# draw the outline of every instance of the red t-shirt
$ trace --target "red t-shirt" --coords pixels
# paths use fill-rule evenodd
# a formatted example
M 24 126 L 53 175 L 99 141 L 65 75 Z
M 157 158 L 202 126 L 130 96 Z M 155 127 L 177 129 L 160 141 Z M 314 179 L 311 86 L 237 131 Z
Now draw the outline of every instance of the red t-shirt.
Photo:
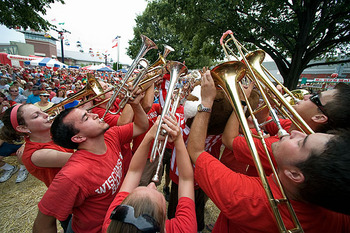
M 187 197 L 180 198 L 176 209 L 175 218 L 169 219 L 171 220 L 166 220 L 165 225 L 167 233 L 197 233 L 197 224 L 195 210 L 195 204 L 193 200 Z M 111 204 L 106 214 L 102 229 L 102 233 L 106 233 L 109 225 L 111 221 L 110 216 L 115 207 L 122 203 L 122 201 L 130 194 L 127 192 L 119 192 Z
M 25 138 L 26 142 L 22 157 L 22 161 L 29 173 L 31 174 L 38 179 L 44 182 L 48 188 L 57 173 L 61 170 L 61 167 L 39 167 L 33 164 L 32 159 L 31 161 L 32 154 L 38 150 L 43 149 L 51 149 L 55 150 L 69 153 L 73 153 L 75 151 L 74 150 L 61 147 L 57 145 L 52 141 L 51 141 L 47 143 L 43 143 L 31 142 L 29 139 Z
M 249 170 L 247 174 L 257 176 L 257 174 L 252 156 L 245 138 L 243 135 L 239 135 L 234 139 L 232 144 L 233 152 L 237 161 L 241 162 L 241 163 L 250 165 Z M 272 144 L 278 141 L 279 139 L 277 135 L 278 129 L 274 122 L 270 122 L 265 126 L 265 130 L 270 134 L 270 137 L 265 138 L 265 142 L 269 153 L 273 162 L 275 163 L 274 157 L 272 151 Z M 254 142 L 256 146 L 257 151 L 260 156 L 261 162 L 266 174 L 268 175 L 272 173 L 272 170 L 264 148 L 260 140 L 260 139 L 253 137 Z M 287 131 L 290 129 L 291 123 L 290 119 L 280 119 L 281 127 Z M 255 128 L 251 131 L 256 133 Z
M 109 113 L 107 113 L 104 119 L 104 121 L 110 125 L 112 128 L 112 126 L 116 126 L 119 118 L 120 117 L 120 113 L 114 115 Z M 92 112 L 98 115 L 101 119 L 107 109 L 105 109 L 100 107 L 96 107 L 92 109 Z M 117 111 L 119 109 L 118 104 L 120 101 L 118 98 L 117 100 L 114 104 L 110 110 L 111 111 Z
M 222 143 L 221 139 L 222 135 L 208 135 L 205 142 L 205 150 L 213 155 L 217 158 L 219 158 L 220 154 L 220 148 L 222 144 Z M 177 184 L 178 184 L 179 179 L 179 175 L 176 160 L 176 149 L 172 151 L 172 154 L 170 162 L 170 169 L 169 176 L 172 181 Z M 189 133 L 190 133 L 190 129 L 185 123 L 182 129 L 182 135 L 184 140 L 186 144 L 187 145 Z M 195 183 L 195 188 L 199 188 L 196 182 Z
M 79 150 L 73 154 L 66 164 L 56 176 L 49 188 L 38 205 L 39 209 L 43 214 L 55 217 L 60 220 L 65 220 L 71 212 L 73 214 L 72 227 L 74 232 L 101 232 L 103 222 L 107 209 L 118 191 L 123 180 L 123 164 L 124 158 L 121 152 L 122 145 L 131 140 L 133 133 L 133 124 L 131 123 L 123 126 L 110 128 L 105 134 L 105 142 L 107 146 L 107 152 L 101 155 L 97 155 L 84 150 Z
M 123 167 L 123 171 L 125 172 L 124 176 L 125 176 L 129 166 L 132 157 L 132 153 L 131 149 L 130 142 L 125 143 L 122 148 L 122 153 L 124 156 Z M 118 120 L 122 111 L 117 114 L 113 114 L 107 113 L 104 118 L 104 120 L 110 127 L 117 126 Z M 98 107 L 96 107 L 92 109 L 92 113 L 98 114 L 99 118 L 102 118 L 106 110 L 106 109 Z M 121 100 L 117 98 L 114 104 L 110 110 L 110 111 L 115 112 L 119 109 L 119 108 L 118 104 L 122 101 Z
M 202 189 L 221 211 L 213 229 L 212 233 L 247 232 L 255 232 L 278 233 L 279 231 L 260 179 L 256 177 L 252 177 L 234 172 L 225 166 L 215 158 L 206 152 L 203 152 L 196 161 L 195 178 Z M 296 201 L 291 201 L 294 210 L 301 224 L 304 231 L 310 233 L 315 232 L 324 232 L 341 233 L 350 232 L 350 216 L 330 211 L 318 206 Z M 292 221 L 287 210 L 287 206 L 279 206 L 282 218 L 288 230 L 292 228 Z M 275 198 L 281 198 L 281 192 L 274 182 L 272 175 L 267 178 Z

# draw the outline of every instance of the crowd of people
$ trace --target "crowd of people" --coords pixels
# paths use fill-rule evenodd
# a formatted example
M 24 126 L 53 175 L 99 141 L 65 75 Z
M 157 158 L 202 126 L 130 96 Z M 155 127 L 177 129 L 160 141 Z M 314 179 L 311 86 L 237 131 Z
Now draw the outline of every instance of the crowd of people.
M 86 96 L 63 102 L 89 85 L 91 71 L 80 69 L 62 69 L 54 70 L 43 67 L 14 68 L 2 65 L 0 81 L 1 123 L 0 137 L 1 141 L 0 167 L 3 171 L 0 182 L 5 182 L 19 170 L 16 182 L 23 182 L 29 173 L 44 183 L 48 188 L 38 205 L 39 209 L 33 225 L 33 232 L 57 232 L 56 219 L 60 221 L 64 232 L 168 232 L 201 232 L 205 228 L 204 207 L 209 197 L 221 212 L 211 232 L 215 233 L 244 232 L 280 232 L 263 185 L 256 170 L 247 141 L 242 135 L 236 111 L 231 108 L 226 120 L 218 119 L 222 113 L 217 106 L 219 93 L 211 73 L 206 67 L 201 70 L 201 83 L 194 116 L 186 116 L 186 98 L 180 103 L 174 114 L 167 114 L 160 120 L 171 77 L 171 71 L 152 83 L 147 90 L 129 87 L 129 101 L 122 110 L 119 105 L 121 96 L 110 106 L 108 101 L 112 96 L 112 90 L 124 74 L 99 72 L 92 74 L 103 94 L 86 103 L 80 105 Z M 304 232 L 350 232 L 350 207 L 348 203 L 350 175 L 350 86 L 342 83 L 332 89 L 312 95 L 307 95 L 293 107 L 315 133 L 306 135 L 290 119 L 280 119 L 280 125 L 289 133 L 279 137 L 276 122 L 269 122 L 263 126 L 267 152 L 259 139 L 254 139 L 273 197 L 287 196 Z M 163 193 L 156 188 L 161 182 L 153 182 L 158 162 L 152 162 L 150 156 L 156 134 L 162 141 L 166 136 L 168 141 L 162 162 L 160 178 L 164 175 L 166 182 Z M 240 96 L 246 96 L 255 109 L 258 105 L 259 96 L 252 82 Z M 290 217 L 288 207 L 283 205 L 278 207 L 287 230 L 293 228 L 295 223 Z M 16 154 L 21 167 L 4 163 L 3 158 Z M 258 115 L 259 122 L 266 122 L 271 116 L 265 107 Z M 279 184 L 271 168 L 267 154 L 271 154 L 279 179 Z M 52 117 L 50 109 L 59 110 Z M 242 105 L 246 105 L 246 99 L 241 98 Z M 158 133 L 159 121 L 163 131 Z M 279 188 L 280 184 L 285 189 L 283 194 Z

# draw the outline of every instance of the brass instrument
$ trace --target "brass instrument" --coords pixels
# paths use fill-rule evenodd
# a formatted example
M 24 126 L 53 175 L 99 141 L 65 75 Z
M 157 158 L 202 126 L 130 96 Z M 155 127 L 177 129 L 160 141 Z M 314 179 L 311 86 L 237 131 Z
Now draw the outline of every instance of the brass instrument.
M 130 82 L 131 77 L 138 65 L 142 65 L 142 63 L 146 63 L 146 67 L 150 66 L 147 60 L 143 58 L 144 56 L 149 50 L 158 48 L 156 44 L 151 40 L 147 37 L 143 35 L 141 35 L 142 41 L 142 45 L 140 50 L 134 61 L 132 63 L 121 83 L 121 85 L 115 86 L 113 94 L 108 103 L 106 107 L 106 110 L 101 120 L 103 120 L 107 113 L 113 114 L 114 115 L 119 113 L 119 111 L 123 108 L 121 108 L 116 112 L 115 113 L 110 111 L 110 109 L 113 105 L 117 97 L 121 94 L 122 90 L 128 89 L 127 87 L 127 83 Z M 131 92 L 136 89 L 138 85 L 145 73 L 146 73 L 147 69 L 146 68 L 141 72 L 137 75 L 137 76 L 132 82 L 133 89 L 129 91 L 128 90 L 124 96 L 124 98 L 130 98 L 131 96 Z M 122 99 L 122 103 L 126 101 Z
M 288 93 L 287 93 L 283 95 L 286 99 L 287 102 L 291 105 L 295 105 L 298 101 L 303 100 L 305 95 L 309 95 L 311 93 L 307 90 L 303 89 L 298 89 L 290 91 L 293 96 L 292 98 Z
M 136 85 L 143 91 L 147 90 L 159 77 L 163 77 L 164 73 L 165 73 L 164 68 L 166 64 L 166 58 L 168 54 L 174 50 L 173 48 L 167 45 L 163 45 L 165 49 L 163 55 L 159 54 L 159 58 L 153 64 L 148 67 L 144 68 L 144 70 L 135 78 L 130 78 L 130 81 L 134 83 L 134 82 L 137 84 L 133 84 L 133 90 L 137 87 L 134 85 Z M 128 101 L 131 96 L 129 93 L 127 93 L 123 94 L 124 98 L 122 100 L 119 104 L 119 109 L 117 113 L 122 109 L 124 108 Z M 140 80 L 139 83 L 134 81 L 136 80 Z
M 157 78 L 162 77 L 165 73 L 165 66 L 167 62 L 166 58 L 170 52 L 172 52 L 175 50 L 170 46 L 166 45 L 162 45 L 164 46 L 164 51 L 162 56 L 159 52 L 159 56 L 157 60 L 151 65 L 147 71 L 147 72 L 140 83 L 139 86 L 141 89 L 142 90 L 147 90 L 154 82 Z
M 170 73 L 170 82 L 166 97 L 163 108 L 156 135 L 154 141 L 150 158 L 150 162 L 154 162 L 158 153 L 159 157 L 159 162 L 161 165 L 163 155 L 164 155 L 165 146 L 161 146 L 166 144 L 166 142 L 162 145 L 159 139 L 159 137 L 160 133 L 165 134 L 165 132 L 162 132 L 162 125 L 164 116 L 169 114 L 173 97 L 173 93 L 175 89 L 180 77 L 187 74 L 188 70 L 186 66 L 183 64 L 179 62 L 173 61 L 167 63 L 166 68 Z M 158 172 L 153 179 L 156 183 L 158 180 Z M 172 112 L 175 113 L 177 106 L 172 106 Z M 166 141 L 168 137 L 169 136 L 166 136 Z M 159 170 L 159 168 L 156 169 Z
M 171 93 L 171 97 L 170 101 L 171 111 L 168 107 L 167 109 L 164 108 L 162 112 L 162 118 L 164 112 L 164 115 L 169 115 L 169 110 L 173 116 L 175 114 L 181 100 L 187 97 L 192 91 L 194 87 L 195 83 L 201 79 L 201 75 L 198 71 L 194 71 L 189 74 L 185 76 L 178 76 L 177 85 L 175 86 L 175 90 Z M 153 146 L 151 155 L 151 159 L 156 157 L 158 155 L 159 158 L 158 163 L 154 177 L 151 180 L 155 182 L 159 182 L 159 174 L 163 159 L 166 146 L 168 139 L 168 135 L 166 135 L 164 141 L 155 140 Z M 162 129 L 158 127 L 158 132 L 157 130 L 156 137 L 160 134 L 164 134 L 165 132 L 159 130 Z M 174 78 L 171 72 L 171 80 Z M 178 69 L 177 67 L 174 69 Z M 168 91 L 169 94 L 169 88 Z
M 59 103 L 54 105 L 48 109 L 47 108 L 44 112 L 48 114 L 50 120 L 54 119 L 60 112 L 60 108 L 64 107 L 63 106 L 76 100 L 78 100 L 91 95 L 94 95 L 94 97 L 80 103 L 75 107 L 78 107 L 98 97 L 102 97 L 102 99 L 105 93 L 103 89 L 99 83 L 96 79 L 93 74 L 89 73 L 87 75 L 87 84 L 83 89 L 76 93 L 72 96 L 66 99 Z
M 265 56 L 265 52 L 261 50 L 254 51 L 246 55 L 242 52 L 242 48 L 247 52 L 241 44 L 236 40 L 231 31 L 228 31 L 222 35 L 220 42 L 228 58 L 229 56 L 226 49 L 230 50 L 227 42 L 232 40 L 238 50 L 243 62 L 238 59 L 231 50 L 232 55 L 236 57 L 238 61 L 229 61 L 221 64 L 212 69 L 211 73 L 216 84 L 223 89 L 235 111 L 237 117 L 253 158 L 254 162 L 274 215 L 280 232 L 304 232 L 291 205 L 284 191 L 266 146 L 264 138 L 257 119 L 255 115 L 257 112 L 253 110 L 243 90 L 242 81 L 245 76 L 255 83 L 263 98 L 265 103 L 268 108 L 273 119 L 279 128 L 279 138 L 289 134 L 281 127 L 276 113 L 269 102 L 267 96 L 274 101 L 279 108 L 292 120 L 294 124 L 308 134 L 313 133 L 311 129 L 280 93 L 267 76 L 265 72 L 271 75 L 261 64 Z M 279 188 L 282 194 L 282 199 L 277 199 L 274 197 L 268 182 L 256 148 L 254 142 L 253 137 L 249 128 L 238 91 L 242 92 L 244 99 L 247 104 L 247 108 L 250 113 L 258 135 L 253 135 L 260 139 L 263 145 Z M 294 225 L 294 229 L 287 229 L 284 223 L 278 207 L 280 205 L 286 205 Z M 224 40 L 227 35 L 232 36 L 224 44 Z

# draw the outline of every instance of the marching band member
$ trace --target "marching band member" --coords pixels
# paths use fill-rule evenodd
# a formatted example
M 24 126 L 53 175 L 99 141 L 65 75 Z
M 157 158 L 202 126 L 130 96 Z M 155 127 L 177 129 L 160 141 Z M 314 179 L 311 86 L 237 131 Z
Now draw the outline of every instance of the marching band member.
M 301 225 L 305 232 L 348 232 L 350 228 L 350 216 L 328 210 L 323 207 L 349 215 L 349 206 L 346 200 L 350 193 L 348 184 L 350 180 L 349 160 L 350 156 L 349 151 L 350 139 L 349 132 L 344 132 L 339 135 L 317 134 L 306 135 L 297 131 L 292 131 L 291 136 L 286 136 L 273 144 L 272 149 L 278 168 L 278 174 Z M 195 180 L 221 211 L 212 233 L 236 232 L 279 232 L 263 187 L 259 178 L 246 176 L 235 172 L 229 169 L 208 153 L 204 151 L 207 126 L 210 116 L 210 112 L 200 112 L 196 115 L 192 125 L 187 148 L 192 161 L 195 165 Z M 212 108 L 216 90 L 209 71 L 202 77 L 202 105 L 207 108 Z M 272 192 L 275 197 L 281 197 L 281 193 L 272 175 L 267 178 Z M 288 230 L 293 225 L 285 206 L 281 206 L 280 212 Z M 339 164 L 343 164 L 343 169 L 339 169 Z M 234 119 L 238 126 L 238 118 Z
M 350 129 L 350 122 L 346 119 L 350 119 L 350 86 L 343 83 L 337 85 L 334 90 L 329 90 L 313 95 L 306 95 L 303 100 L 298 102 L 294 107 L 296 111 L 311 128 L 316 132 L 322 132 L 324 133 L 331 129 L 337 129 L 341 128 Z M 247 143 L 244 137 L 240 135 L 236 124 L 232 119 L 236 117 L 234 111 L 226 125 L 222 140 L 224 145 L 233 152 L 238 161 L 248 164 L 254 171 L 255 167 Z M 265 140 L 269 153 L 272 154 L 272 144 L 280 139 L 277 136 L 278 129 L 275 123 L 271 122 L 264 127 L 270 136 L 265 138 Z M 266 156 L 261 156 L 261 161 L 268 174 L 272 172 L 264 149 L 260 139 L 254 137 L 254 141 L 257 146 L 258 154 Z M 296 126 L 288 119 L 280 119 L 281 126 L 287 131 L 297 130 Z M 268 115 L 266 111 L 262 118 L 262 122 L 266 119 Z
M 103 232 L 115 233 L 120 232 L 168 232 L 166 233 L 179 232 L 193 233 L 197 232 L 194 202 L 194 190 L 193 171 L 184 142 L 181 136 L 180 129 L 174 116 L 165 116 L 163 127 L 168 133 L 170 142 L 174 141 L 177 152 L 177 156 L 179 173 L 179 203 L 176 213 L 176 217 L 172 219 L 166 220 L 166 203 L 163 195 L 156 188 L 153 182 L 146 187 L 142 186 L 138 186 L 146 163 L 148 153 L 151 143 L 154 139 L 157 131 L 159 120 L 152 127 L 145 136 L 134 156 L 133 156 L 129 170 L 119 192 L 112 203 L 107 213 L 103 227 Z
M 33 227 L 33 232 L 57 232 L 55 218 L 60 220 L 64 219 L 71 213 L 73 213 L 73 217 L 68 228 L 68 232 L 72 231 L 77 232 L 100 232 L 102 227 L 103 220 L 109 205 L 118 191 L 123 180 L 123 166 L 124 156 L 121 152 L 123 145 L 134 137 L 141 134 L 146 130 L 147 120 L 146 115 L 139 103 L 141 95 L 130 101 L 135 115 L 134 122 L 123 126 L 111 127 L 110 130 L 108 124 L 99 120 L 97 115 L 78 108 L 67 109 L 58 115 L 54 121 L 51 130 L 53 141 L 64 148 L 78 149 L 71 157 L 66 164 L 56 176 L 45 194 L 39 204 L 39 211 Z

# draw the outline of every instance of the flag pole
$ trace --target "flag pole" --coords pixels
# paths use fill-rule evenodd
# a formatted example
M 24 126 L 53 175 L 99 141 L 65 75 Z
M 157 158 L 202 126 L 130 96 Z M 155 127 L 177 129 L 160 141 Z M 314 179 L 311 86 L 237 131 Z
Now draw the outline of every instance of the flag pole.
M 117 70 L 119 70 L 119 51 L 120 43 L 119 39 L 122 37 L 118 36 L 117 37 L 117 44 L 118 42 L 117 51 Z

